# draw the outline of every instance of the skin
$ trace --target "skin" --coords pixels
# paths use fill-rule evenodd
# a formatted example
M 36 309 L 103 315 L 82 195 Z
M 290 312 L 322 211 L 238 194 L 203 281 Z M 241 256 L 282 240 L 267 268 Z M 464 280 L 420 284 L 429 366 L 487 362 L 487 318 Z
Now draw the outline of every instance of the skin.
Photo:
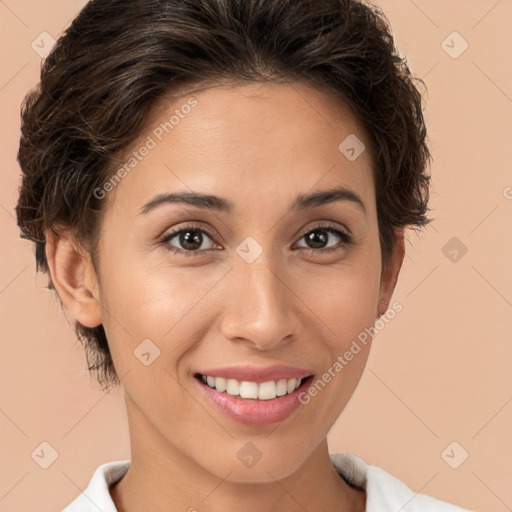
M 354 392 L 366 364 L 371 342 L 316 396 L 281 423 L 262 427 L 244 426 L 215 410 L 199 391 L 192 375 L 200 369 L 245 364 L 260 366 L 283 364 L 311 369 L 318 378 L 349 348 L 356 336 L 383 314 L 389 304 L 404 256 L 403 230 L 396 231 L 399 239 L 389 267 L 382 269 L 371 155 L 368 149 L 351 162 L 337 148 L 349 134 L 355 134 L 370 148 L 366 134 L 350 111 L 331 97 L 302 83 L 284 85 L 256 84 L 209 88 L 193 94 L 199 104 L 108 194 L 109 204 L 103 216 L 97 276 L 87 253 L 74 243 L 72 233 L 48 234 L 47 252 L 51 275 L 59 295 L 76 319 L 86 326 L 104 325 L 116 369 L 121 377 L 129 421 L 132 464 L 125 477 L 110 490 L 118 511 L 154 510 L 216 512 L 239 509 L 249 512 L 280 511 L 361 511 L 365 509 L 366 491 L 352 488 L 336 474 L 329 458 L 326 436 Z M 159 193 L 191 191 L 219 195 L 234 203 L 234 213 L 210 211 L 179 203 L 166 204 L 140 215 L 141 207 Z M 202 254 L 193 258 L 170 252 L 159 239 L 189 222 L 212 229 L 214 236 L 203 233 Z M 334 187 L 343 186 L 360 195 L 367 213 L 351 201 L 341 200 L 302 211 L 288 212 L 296 196 Z M 331 224 L 352 234 L 354 243 L 343 247 L 339 236 L 319 231 L 329 238 L 323 246 L 310 245 L 304 237 L 319 224 Z M 174 102 L 161 102 L 147 126 L 156 127 L 189 99 L 187 95 Z M 161 351 L 151 365 L 145 367 L 132 353 L 148 337 Z M 250 265 L 235 250 L 248 235 L 255 239 L 264 252 Z M 247 442 L 254 443 L 263 457 L 249 469 L 236 456 Z M 185 250 L 179 235 L 166 244 Z M 139 148 L 150 132 L 148 128 L 131 150 Z M 318 248 L 342 247 L 322 255 Z

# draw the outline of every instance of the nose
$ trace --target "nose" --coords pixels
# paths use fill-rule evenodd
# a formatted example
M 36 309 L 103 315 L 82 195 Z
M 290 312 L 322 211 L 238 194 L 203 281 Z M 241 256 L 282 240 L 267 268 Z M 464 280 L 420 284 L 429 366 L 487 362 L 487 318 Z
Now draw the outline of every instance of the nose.
M 229 273 L 225 284 L 226 288 L 223 296 L 225 299 L 221 321 L 221 330 L 225 338 L 238 343 L 244 343 L 260 350 L 270 350 L 278 348 L 288 343 L 295 338 L 298 318 L 297 313 L 297 307 L 300 302 L 287 282 L 285 273 L 270 262 L 269 258 L 263 257 L 264 252 L 257 260 L 250 264 L 240 258 Z

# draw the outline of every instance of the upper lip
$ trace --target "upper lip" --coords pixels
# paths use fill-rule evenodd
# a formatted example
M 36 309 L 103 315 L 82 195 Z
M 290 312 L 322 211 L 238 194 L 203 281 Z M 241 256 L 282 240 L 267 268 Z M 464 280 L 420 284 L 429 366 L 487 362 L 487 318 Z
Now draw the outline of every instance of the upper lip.
M 230 379 L 234 379 L 240 381 L 247 381 L 260 383 L 270 381 L 277 381 L 281 379 L 302 379 L 313 374 L 312 370 L 282 365 L 276 365 L 264 367 L 260 367 L 245 365 L 234 366 L 219 368 L 204 369 L 199 372 L 202 375 Z

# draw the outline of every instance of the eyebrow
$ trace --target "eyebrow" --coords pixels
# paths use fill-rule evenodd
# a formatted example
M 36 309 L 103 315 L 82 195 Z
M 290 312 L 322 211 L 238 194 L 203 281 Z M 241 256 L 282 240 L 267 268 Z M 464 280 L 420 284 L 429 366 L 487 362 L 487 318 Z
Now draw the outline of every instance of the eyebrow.
M 200 208 L 208 209 L 224 213 L 232 213 L 235 209 L 235 205 L 229 200 L 218 196 L 191 192 L 182 192 L 180 193 L 165 193 L 157 195 L 146 203 L 140 210 L 140 214 L 146 214 L 163 204 L 174 203 L 183 203 Z M 337 201 L 349 201 L 356 205 L 362 212 L 366 214 L 366 208 L 364 203 L 359 195 L 350 189 L 343 187 L 339 187 L 328 190 L 319 191 L 309 194 L 300 194 L 291 205 L 289 211 L 298 211 L 310 209 Z

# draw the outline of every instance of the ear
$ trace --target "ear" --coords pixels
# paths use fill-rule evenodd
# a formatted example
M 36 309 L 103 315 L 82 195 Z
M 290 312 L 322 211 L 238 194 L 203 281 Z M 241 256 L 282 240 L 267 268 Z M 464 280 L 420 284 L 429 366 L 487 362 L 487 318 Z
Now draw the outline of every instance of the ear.
M 404 240 L 404 228 L 396 228 L 395 231 L 397 241 L 395 245 L 387 267 L 382 269 L 379 298 L 379 302 L 377 306 L 377 318 L 383 315 L 387 310 L 398 279 L 399 274 L 403 261 L 405 253 Z
M 87 327 L 96 327 L 102 323 L 101 310 L 98 292 L 99 288 L 97 278 L 89 254 L 80 248 L 75 239 L 69 231 L 59 229 L 58 233 L 51 228 L 46 231 L 45 252 L 52 281 L 61 300 L 79 323 Z

